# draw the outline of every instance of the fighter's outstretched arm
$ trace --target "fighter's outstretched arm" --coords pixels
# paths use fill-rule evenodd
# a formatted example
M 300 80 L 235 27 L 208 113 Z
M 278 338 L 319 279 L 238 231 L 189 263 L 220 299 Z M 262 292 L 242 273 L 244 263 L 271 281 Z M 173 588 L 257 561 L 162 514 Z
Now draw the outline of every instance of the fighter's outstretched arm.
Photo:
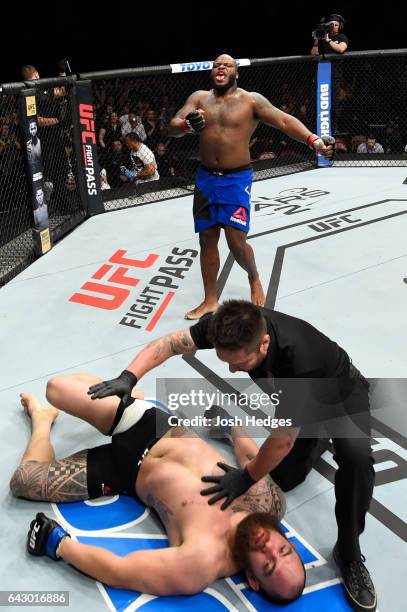
M 160 596 L 170 595 L 193 594 L 201 591 L 218 578 L 213 562 L 202 557 L 202 543 L 194 545 L 186 542 L 180 546 L 154 550 L 137 551 L 124 557 L 119 556 L 102 548 L 79 543 L 67 537 L 61 543 L 57 551 L 58 556 L 84 573 L 112 587 L 133 590 Z
M 307 144 L 316 151 L 328 159 L 332 158 L 334 153 L 334 139 L 329 145 L 328 142 L 312 133 L 303 123 L 293 116 L 282 111 L 273 105 L 265 97 L 258 93 L 252 92 L 253 106 L 255 117 L 267 125 L 274 127 L 278 129 L 290 137 L 305 144 Z
M 163 336 L 149 343 L 145 348 L 141 350 L 129 365 L 127 369 L 122 372 L 118 378 L 106 381 L 93 385 L 89 389 L 88 394 L 94 399 L 98 399 L 115 395 L 121 397 L 124 403 L 130 402 L 131 391 L 140 378 L 148 372 L 163 363 L 172 356 L 194 352 L 197 348 L 190 333 L 189 327 Z

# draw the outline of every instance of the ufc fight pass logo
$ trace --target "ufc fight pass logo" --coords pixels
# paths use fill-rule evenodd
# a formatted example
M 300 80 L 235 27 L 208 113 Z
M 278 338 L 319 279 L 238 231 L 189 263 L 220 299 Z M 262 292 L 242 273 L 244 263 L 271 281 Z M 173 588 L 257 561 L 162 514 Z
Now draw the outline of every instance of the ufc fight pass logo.
M 82 104 L 79 105 L 79 110 L 81 129 L 81 138 L 86 179 L 86 183 L 88 195 L 96 195 L 97 193 L 95 172 L 94 165 L 93 149 L 92 145 L 96 145 L 95 118 L 93 107 L 91 104 Z

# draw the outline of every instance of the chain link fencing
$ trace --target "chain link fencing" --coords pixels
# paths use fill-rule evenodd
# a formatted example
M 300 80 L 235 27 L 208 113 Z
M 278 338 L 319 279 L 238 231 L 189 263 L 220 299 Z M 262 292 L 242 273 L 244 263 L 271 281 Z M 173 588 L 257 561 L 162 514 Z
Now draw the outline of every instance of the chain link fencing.
M 335 165 L 352 166 L 407 166 L 406 146 L 407 142 L 407 54 L 376 55 L 372 57 L 369 52 L 356 54 L 351 54 L 338 58 L 330 56 L 332 60 L 332 116 L 333 134 L 337 141 L 337 153 Z
M 31 229 L 33 221 L 33 213 L 30 192 L 26 177 L 24 150 L 25 145 L 22 141 L 19 125 L 18 98 L 18 92 L 11 92 L 0 90 L 0 285 L 5 284 L 35 260 L 34 245 Z
M 33 261 L 36 256 L 32 234 L 33 220 L 31 185 L 26 169 L 26 154 L 19 124 L 19 94 L 26 88 L 34 88 L 37 102 L 38 134 L 41 141 L 44 194 L 48 210 L 52 242 L 56 241 L 90 214 L 188 195 L 193 192 L 195 175 L 199 162 L 198 137 L 189 135 L 181 138 L 169 138 L 168 123 L 192 92 L 211 89 L 210 72 L 194 64 L 184 64 L 185 72 L 173 73 L 170 66 L 87 74 L 61 79 L 48 79 L 0 86 L 0 287 Z M 407 115 L 405 92 L 407 88 L 407 50 L 390 50 L 325 56 L 332 64 L 332 131 L 337 141 L 336 166 L 407 166 Z M 238 85 L 246 90 L 260 93 L 278 108 L 295 116 L 312 131 L 316 130 L 317 65 L 321 58 L 308 57 L 253 59 L 249 66 L 240 66 Z M 314 168 L 316 164 L 314 153 L 304 145 L 289 138 L 276 129 L 259 124 L 253 132 L 249 147 L 255 173 L 254 181 Z M 96 180 L 103 200 L 98 210 L 92 209 L 83 183 L 89 180 L 89 168 L 83 158 L 84 137 L 93 140 L 101 171 Z M 90 99 L 85 103 L 83 116 L 72 105 L 80 85 L 88 88 Z M 149 163 L 156 164 L 156 172 L 147 180 L 138 180 L 137 170 Z M 128 146 L 127 134 L 143 145 L 141 154 Z M 94 115 L 89 115 L 93 95 Z
M 75 224 L 86 217 L 80 196 L 77 173 L 77 162 L 74 144 L 73 117 L 71 95 L 73 84 L 69 83 L 59 86 L 58 82 L 49 84 L 44 87 L 39 80 L 36 89 L 36 94 L 38 125 L 38 132 L 41 143 L 44 189 L 45 200 L 48 207 L 50 229 L 53 242 L 61 237 L 72 225 L 73 220 L 76 220 Z
M 190 94 L 198 90 L 211 89 L 210 72 L 204 71 L 185 74 L 141 74 L 136 76 L 107 79 L 92 78 L 92 90 L 96 113 L 96 126 L 99 160 L 106 184 L 102 186 L 106 210 L 142 204 L 152 201 L 187 195 L 193 191 L 195 174 L 199 165 L 198 137 L 189 135 L 182 138 L 170 138 L 167 133 L 170 120 L 183 105 Z M 315 87 L 314 78 L 315 68 L 311 62 L 293 62 L 289 70 L 285 64 L 267 64 L 240 68 L 238 85 L 245 89 L 261 93 L 275 105 L 296 116 L 310 126 L 315 124 Z M 250 141 L 250 152 L 257 180 L 312 168 L 315 162 L 313 153 L 305 146 L 286 137 L 276 129 L 260 124 L 254 132 Z M 145 163 L 144 159 L 156 163 L 157 173 L 148 180 L 133 181 L 131 174 Z M 125 137 L 130 133 L 134 133 L 143 144 L 143 161 L 130 151 Z
M 33 212 L 31 172 L 41 172 L 44 198 L 47 208 L 52 244 L 59 239 L 86 217 L 86 210 L 79 193 L 77 177 L 78 168 L 73 143 L 73 112 L 71 100 L 71 91 L 74 86 L 73 81 L 60 83 L 61 80 L 42 79 L 25 83 L 8 84 L 0 86 L 0 286 L 5 284 L 36 259 L 38 255 L 33 234 Z M 28 149 L 30 170 L 27 166 L 27 146 L 22 129 L 21 96 L 29 88 L 35 96 L 37 116 L 36 127 L 37 142 L 34 162 L 33 144 Z

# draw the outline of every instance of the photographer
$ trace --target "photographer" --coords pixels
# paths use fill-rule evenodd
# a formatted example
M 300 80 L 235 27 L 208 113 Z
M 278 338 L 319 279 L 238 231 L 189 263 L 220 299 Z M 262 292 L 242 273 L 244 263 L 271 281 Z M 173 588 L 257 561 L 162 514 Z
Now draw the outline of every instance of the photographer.
M 327 19 L 323 18 L 313 32 L 314 42 L 311 52 L 312 55 L 323 55 L 335 52 L 341 54 L 345 52 L 349 45 L 348 37 L 344 34 L 342 32 L 345 22 L 344 18 L 338 14 L 331 14 Z

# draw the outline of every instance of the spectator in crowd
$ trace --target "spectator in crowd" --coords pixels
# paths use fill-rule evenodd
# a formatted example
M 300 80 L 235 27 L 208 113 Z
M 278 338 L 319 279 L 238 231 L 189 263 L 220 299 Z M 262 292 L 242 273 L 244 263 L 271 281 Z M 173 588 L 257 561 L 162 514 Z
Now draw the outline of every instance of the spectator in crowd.
M 140 140 L 137 134 L 131 132 L 126 137 L 126 143 L 129 149 L 133 168 L 130 170 L 126 167 L 122 167 L 123 182 L 128 182 L 132 183 L 137 182 L 146 182 L 159 180 L 159 174 L 157 170 L 157 164 L 153 152 L 144 144 Z
M 132 112 L 127 115 L 122 115 L 119 120 L 121 125 L 121 133 L 124 138 L 129 134 L 132 133 L 136 134 L 141 142 L 145 141 L 147 137 L 145 129 L 140 117 L 140 116 L 136 114 Z
M 8 150 L 13 149 L 20 152 L 21 147 L 15 135 L 7 122 L 3 122 L 0 128 L 0 154 L 2 154 Z
M 350 132 L 353 130 L 352 120 L 354 113 L 354 102 L 351 88 L 346 82 L 341 82 L 338 87 L 337 96 L 335 103 L 335 123 L 334 127 L 335 131 Z
M 146 118 L 144 124 L 147 136 L 147 143 L 151 148 L 155 149 L 160 139 L 160 124 L 157 120 L 156 113 L 153 109 L 149 109 L 146 114 Z
M 399 117 L 395 117 L 394 119 L 390 120 L 386 127 L 385 133 L 386 139 L 386 144 L 385 151 L 391 153 L 402 151 L 403 147 L 402 142 L 403 142 L 401 129 L 400 128 L 400 121 Z
M 384 150 L 382 145 L 376 141 L 376 136 L 370 133 L 367 137 L 366 142 L 360 144 L 357 148 L 357 153 L 362 154 L 367 154 L 365 153 L 374 154 L 383 154 Z
M 326 35 L 324 40 L 319 40 L 315 39 L 310 53 L 313 55 L 333 53 L 337 53 L 341 54 L 345 52 L 349 45 L 349 39 L 342 31 L 345 24 L 344 18 L 338 14 L 331 14 L 325 22 L 330 24 L 329 31 Z
M 169 123 L 169 119 L 167 107 L 165 106 L 161 106 L 160 112 L 159 114 L 158 121 L 160 125 L 160 127 L 163 126 L 167 127 Z
M 108 182 L 107 173 L 105 168 L 102 168 L 100 172 L 100 184 L 101 190 L 110 190 L 111 188 Z
M 357 149 L 360 144 L 365 143 L 366 139 L 366 135 L 356 133 L 352 136 L 351 141 L 351 149 L 353 153 L 357 152 Z
M 336 152 L 339 153 L 346 153 L 348 149 L 347 150 L 347 146 L 346 139 L 344 138 L 339 136 L 335 136 L 336 146 Z
M 111 149 L 109 155 L 106 159 L 106 168 L 108 180 L 112 188 L 119 187 L 122 183 L 121 177 L 125 177 L 121 173 L 121 167 L 131 167 L 131 162 L 130 157 L 127 147 L 125 150 L 122 143 L 119 139 L 112 141 Z
M 149 102 L 148 102 L 144 99 L 140 99 L 137 104 L 138 115 L 140 116 L 141 121 L 143 121 L 149 108 Z
M 38 125 L 46 127 L 57 125 L 59 122 L 58 116 L 46 117 L 45 114 L 45 104 L 49 103 L 51 111 L 52 99 L 47 91 L 37 92 L 38 113 L 37 116 Z M 31 65 L 26 65 L 22 67 L 21 73 L 24 81 L 32 81 L 40 79 L 40 75 L 37 69 Z M 59 98 L 65 95 L 65 89 L 57 87 L 53 89 L 53 97 Z
M 72 193 L 76 191 L 77 187 L 77 185 L 75 177 L 73 173 L 69 171 L 66 180 L 66 188 L 69 193 Z
M 128 115 L 132 112 L 132 107 L 131 102 L 127 100 L 123 105 L 121 108 L 121 115 L 119 116 Z
M 112 142 L 120 139 L 121 135 L 121 126 L 119 122 L 118 116 L 116 112 L 112 112 L 110 116 L 105 125 L 100 128 L 98 136 L 99 145 L 101 148 L 101 161 L 102 165 L 105 165 L 111 154 L 111 148 Z
M 3 210 L 3 204 L 9 205 L 11 200 L 15 200 L 17 196 L 17 192 L 12 189 L 12 182 L 5 178 L 14 174 L 18 176 L 23 180 L 24 174 L 24 167 L 20 151 L 21 148 L 19 142 L 11 131 L 7 122 L 4 122 L 0 128 L 0 200 L 1 210 Z
M 159 174 L 161 178 L 171 176 L 174 174 L 174 169 L 172 168 L 170 156 L 168 155 L 166 145 L 161 142 L 157 146 L 156 151 L 156 155 L 157 169 Z
M 109 124 L 109 123 L 112 113 L 114 113 L 114 106 L 111 104 L 107 104 L 99 109 L 98 113 L 100 122 L 102 127 L 104 127 Z

